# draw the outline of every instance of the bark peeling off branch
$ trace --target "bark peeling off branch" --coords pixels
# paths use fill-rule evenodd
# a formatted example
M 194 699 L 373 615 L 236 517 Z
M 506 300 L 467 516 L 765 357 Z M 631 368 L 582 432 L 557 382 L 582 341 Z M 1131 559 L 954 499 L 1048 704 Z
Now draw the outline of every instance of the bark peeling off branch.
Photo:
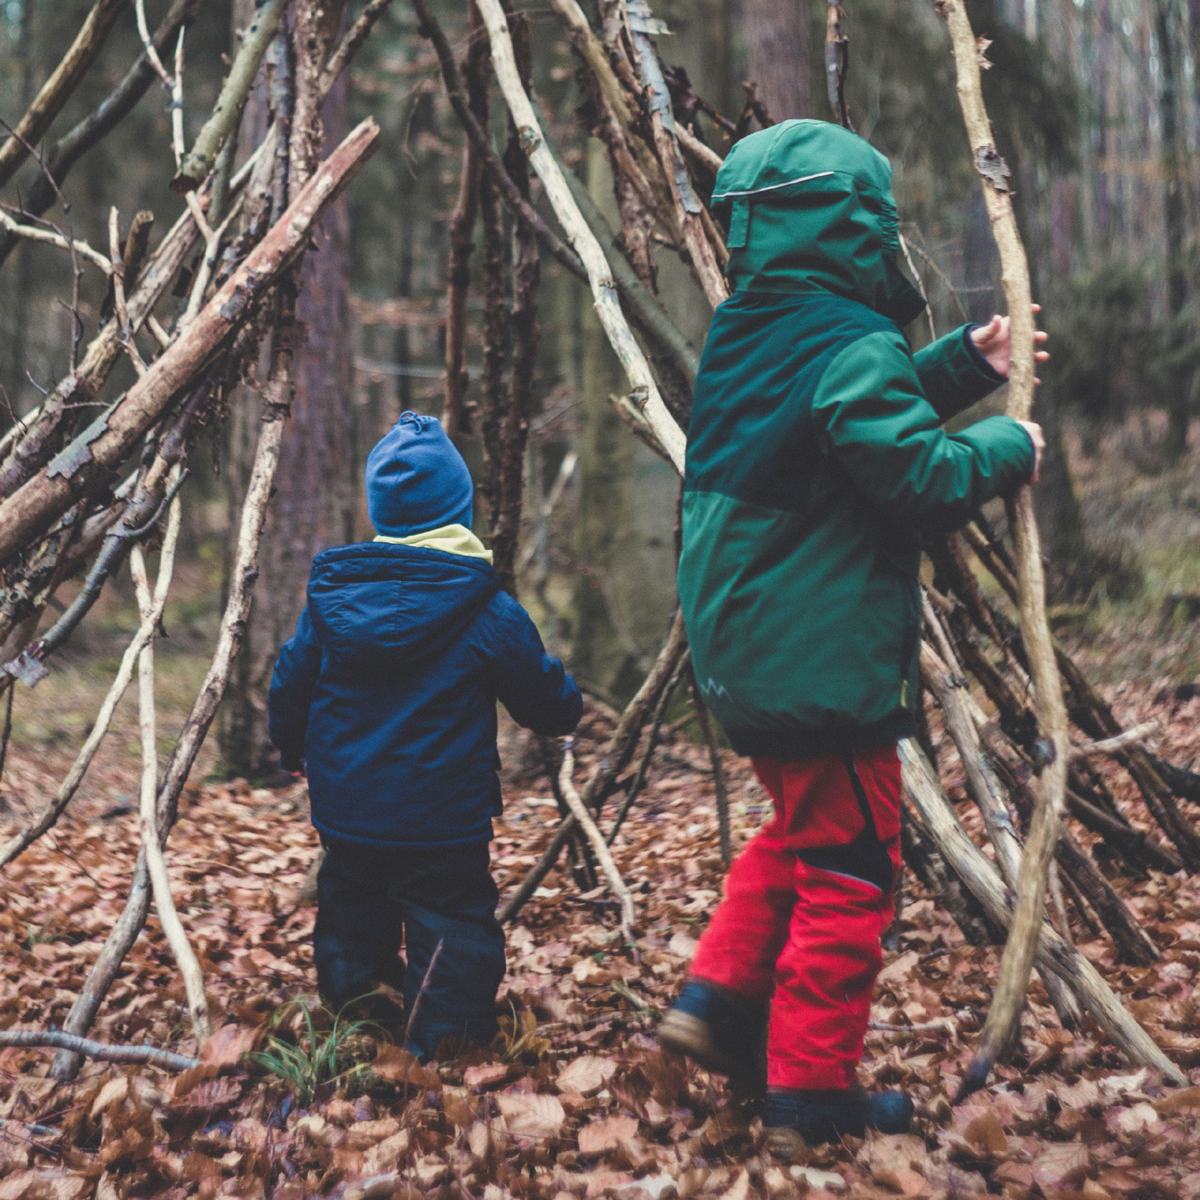
M 115 22 L 129 5 L 130 0 L 97 0 L 72 44 L 15 128 L 14 133 L 0 149 L 0 186 L 5 185 L 29 155 L 28 147 L 37 144 L 94 61 Z
M 80 495 L 110 474 L 175 396 L 219 352 L 226 338 L 244 321 L 250 308 L 270 283 L 303 252 L 312 228 L 378 145 L 379 128 L 369 117 L 336 148 L 267 235 L 200 313 L 184 335 L 176 339 L 108 415 L 99 419 L 76 438 L 72 445 L 0 505 L 0 562 L 6 561 L 32 537 L 43 530 Z
M 647 397 L 644 410 L 647 420 L 681 475 L 684 464 L 686 437 L 664 404 L 648 364 L 621 311 L 612 274 L 602 248 L 577 207 L 562 172 L 546 144 L 537 115 L 519 77 L 505 15 L 498 0 L 478 0 L 487 30 L 497 78 L 532 166 L 543 182 L 549 201 L 587 271 L 597 314 L 634 390 L 644 389 Z
M 1010 1040 L 1023 1007 L 1036 946 L 1035 935 L 1043 920 L 1048 873 L 1061 830 L 1070 750 L 1067 713 L 1045 608 L 1045 587 L 1040 545 L 1030 489 L 1025 485 L 1009 505 L 1016 549 L 1020 622 L 1036 693 L 1039 726 L 1052 747 L 1052 760 L 1040 774 L 1038 797 L 1018 878 L 1016 912 L 1001 964 L 1000 978 L 976 1056 L 963 1079 L 958 1101 L 985 1083 L 992 1066 Z M 990 170 L 981 170 L 982 188 L 1001 262 L 1001 274 L 1011 325 L 1008 415 L 1027 421 L 1033 405 L 1035 333 L 1028 267 L 1009 193 Z M 983 99 L 976 40 L 961 0 L 945 0 L 940 6 L 949 26 L 957 74 L 957 91 L 976 164 L 998 159 Z

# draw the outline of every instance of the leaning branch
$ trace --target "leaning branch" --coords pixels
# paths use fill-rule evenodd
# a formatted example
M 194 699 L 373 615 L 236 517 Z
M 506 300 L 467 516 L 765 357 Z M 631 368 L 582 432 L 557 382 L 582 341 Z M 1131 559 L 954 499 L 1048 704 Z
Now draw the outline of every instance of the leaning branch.
M 967 835 L 945 795 L 936 773 L 912 738 L 899 743 L 904 790 L 942 854 L 995 922 L 1008 930 L 1011 945 L 1016 918 L 1011 895 L 994 865 Z M 1095 968 L 1075 947 L 1063 939 L 1045 922 L 1038 923 L 1039 936 L 1030 938 L 1038 966 L 1061 977 L 1115 1045 L 1133 1064 L 1146 1066 L 1161 1072 L 1171 1086 L 1186 1086 L 1187 1080 L 1124 1007 Z
M 678 471 L 683 472 L 686 438 L 665 405 L 649 366 L 622 313 L 609 264 L 600 245 L 577 207 L 565 178 L 546 143 L 534 108 L 520 80 L 507 23 L 499 0 L 480 0 L 479 6 L 488 34 L 496 76 L 516 124 L 523 147 L 543 184 L 555 214 L 586 268 L 598 317 L 630 381 L 637 405 Z
M 573 738 L 568 738 L 564 746 L 564 756 L 559 778 L 560 787 L 567 804 L 576 822 L 583 830 L 613 893 L 621 904 L 621 930 L 627 945 L 635 945 L 633 927 L 636 917 L 632 896 L 613 860 L 609 847 L 574 785 L 573 778 L 574 761 Z
M 366 7 L 347 32 L 323 71 L 320 82 L 320 91 L 322 96 L 327 95 L 333 83 L 366 40 L 374 26 L 386 12 L 393 0 L 370 0 Z
M 183 978 L 197 1044 L 202 1047 L 212 1033 L 202 970 L 187 937 L 174 902 L 162 846 L 158 837 L 156 811 L 158 771 L 153 636 L 145 640 L 138 657 L 139 689 L 139 720 L 143 763 L 139 807 L 139 830 L 160 923 Z M 147 576 L 144 557 L 140 546 L 135 547 L 131 555 L 131 567 L 143 626 L 149 623 L 152 633 L 164 608 L 173 572 L 175 550 L 180 523 L 181 505 L 177 496 L 171 503 L 167 531 L 162 550 L 158 577 L 152 594 Z
M 289 0 L 267 0 L 266 4 L 256 12 L 244 35 L 238 52 L 224 81 L 213 111 L 197 136 L 192 148 L 184 157 L 171 184 L 172 190 L 182 194 L 196 190 L 209 174 L 222 146 L 237 124 L 262 60 L 277 30 Z
M 165 770 L 157 798 L 157 820 L 159 844 L 164 843 L 176 816 L 178 799 L 223 696 L 244 634 L 258 568 L 258 555 L 267 506 L 279 458 L 284 424 L 284 406 L 277 401 L 290 387 L 290 379 L 273 377 L 268 385 L 268 403 L 241 515 L 229 595 L 225 606 L 213 659 Z M 113 927 L 65 1021 L 66 1032 L 82 1036 L 89 1029 L 124 960 L 145 925 L 152 891 L 145 852 L 137 860 L 125 908 Z M 64 1045 L 50 1067 L 53 1079 L 71 1079 L 79 1067 L 79 1051 Z
M 1028 655 L 1040 728 L 1050 747 L 1050 760 L 1039 779 L 1038 800 L 1030 827 L 1017 885 L 1017 907 L 1001 964 L 1000 979 L 976 1055 L 963 1080 L 958 1101 L 985 1084 L 992 1067 L 1010 1039 L 1023 1008 L 1037 943 L 1035 935 L 1043 920 L 1048 873 L 1061 830 L 1070 748 L 1067 713 L 1045 608 L 1045 586 L 1040 547 L 1030 488 L 1022 487 L 1010 505 L 1017 561 L 1020 626 Z M 1001 276 L 1011 323 L 1012 352 L 1010 361 L 1008 415 L 1027 421 L 1033 405 L 1035 336 L 1028 265 L 1013 211 L 1007 166 L 997 152 L 983 99 L 977 43 L 961 0 L 944 0 L 940 7 L 948 22 L 956 66 L 958 95 L 1001 262 Z

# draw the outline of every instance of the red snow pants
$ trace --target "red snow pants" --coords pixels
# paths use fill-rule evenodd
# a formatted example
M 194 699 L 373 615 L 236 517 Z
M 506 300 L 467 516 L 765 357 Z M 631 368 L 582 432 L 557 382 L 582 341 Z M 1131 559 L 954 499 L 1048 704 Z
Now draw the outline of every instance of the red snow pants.
M 768 1087 L 839 1090 L 851 1086 L 863 1049 L 873 985 L 882 963 L 880 938 L 891 918 L 893 883 L 900 864 L 899 833 L 900 765 L 894 744 L 844 755 L 793 760 L 753 759 L 755 771 L 774 802 L 776 818 L 748 843 L 726 877 L 725 894 L 700 942 L 690 971 L 692 978 L 715 983 L 770 1007 L 768 1039 Z

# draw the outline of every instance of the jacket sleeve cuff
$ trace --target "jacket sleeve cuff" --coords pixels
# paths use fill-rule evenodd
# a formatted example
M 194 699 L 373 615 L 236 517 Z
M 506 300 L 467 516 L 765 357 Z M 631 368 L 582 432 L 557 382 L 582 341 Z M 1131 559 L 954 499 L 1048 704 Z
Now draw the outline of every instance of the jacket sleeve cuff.
M 970 334 L 978 325 L 967 324 L 938 339 L 914 355 L 914 364 L 924 392 L 942 420 L 947 420 L 982 400 L 1005 381 L 1005 377 L 996 372 L 979 351 Z
M 986 497 L 981 498 L 980 503 L 999 495 L 1006 495 L 1030 479 L 1035 463 L 1035 447 L 1029 432 L 1017 421 L 1007 416 L 997 415 L 983 420 L 972 425 L 958 436 L 974 443 L 991 461 L 989 472 L 991 483 Z

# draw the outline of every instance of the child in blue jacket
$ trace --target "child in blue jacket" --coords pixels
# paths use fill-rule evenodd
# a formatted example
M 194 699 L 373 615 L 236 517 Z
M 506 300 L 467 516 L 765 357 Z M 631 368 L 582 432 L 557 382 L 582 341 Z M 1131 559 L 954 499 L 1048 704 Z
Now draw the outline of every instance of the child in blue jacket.
M 314 559 L 304 612 L 276 662 L 269 700 L 270 736 L 287 770 L 307 769 L 312 818 L 327 853 L 319 874 L 314 950 L 320 994 L 336 1009 L 385 982 L 403 993 L 409 1013 L 424 985 L 408 1048 L 428 1058 L 447 1036 L 485 1044 L 495 1035 L 494 1000 L 505 971 L 504 936 L 495 916 L 498 892 L 488 868 L 493 816 L 501 811 L 496 703 L 499 698 L 517 722 L 544 735 L 564 735 L 575 729 L 583 709 L 579 690 L 560 662 L 547 656 L 537 631 L 523 607 L 502 590 L 489 553 L 470 530 L 474 489 L 467 467 L 435 418 L 406 412 L 370 453 L 365 472 L 369 513 L 378 535 L 374 541 L 329 549 Z M 397 956 L 403 941 L 407 966 Z

